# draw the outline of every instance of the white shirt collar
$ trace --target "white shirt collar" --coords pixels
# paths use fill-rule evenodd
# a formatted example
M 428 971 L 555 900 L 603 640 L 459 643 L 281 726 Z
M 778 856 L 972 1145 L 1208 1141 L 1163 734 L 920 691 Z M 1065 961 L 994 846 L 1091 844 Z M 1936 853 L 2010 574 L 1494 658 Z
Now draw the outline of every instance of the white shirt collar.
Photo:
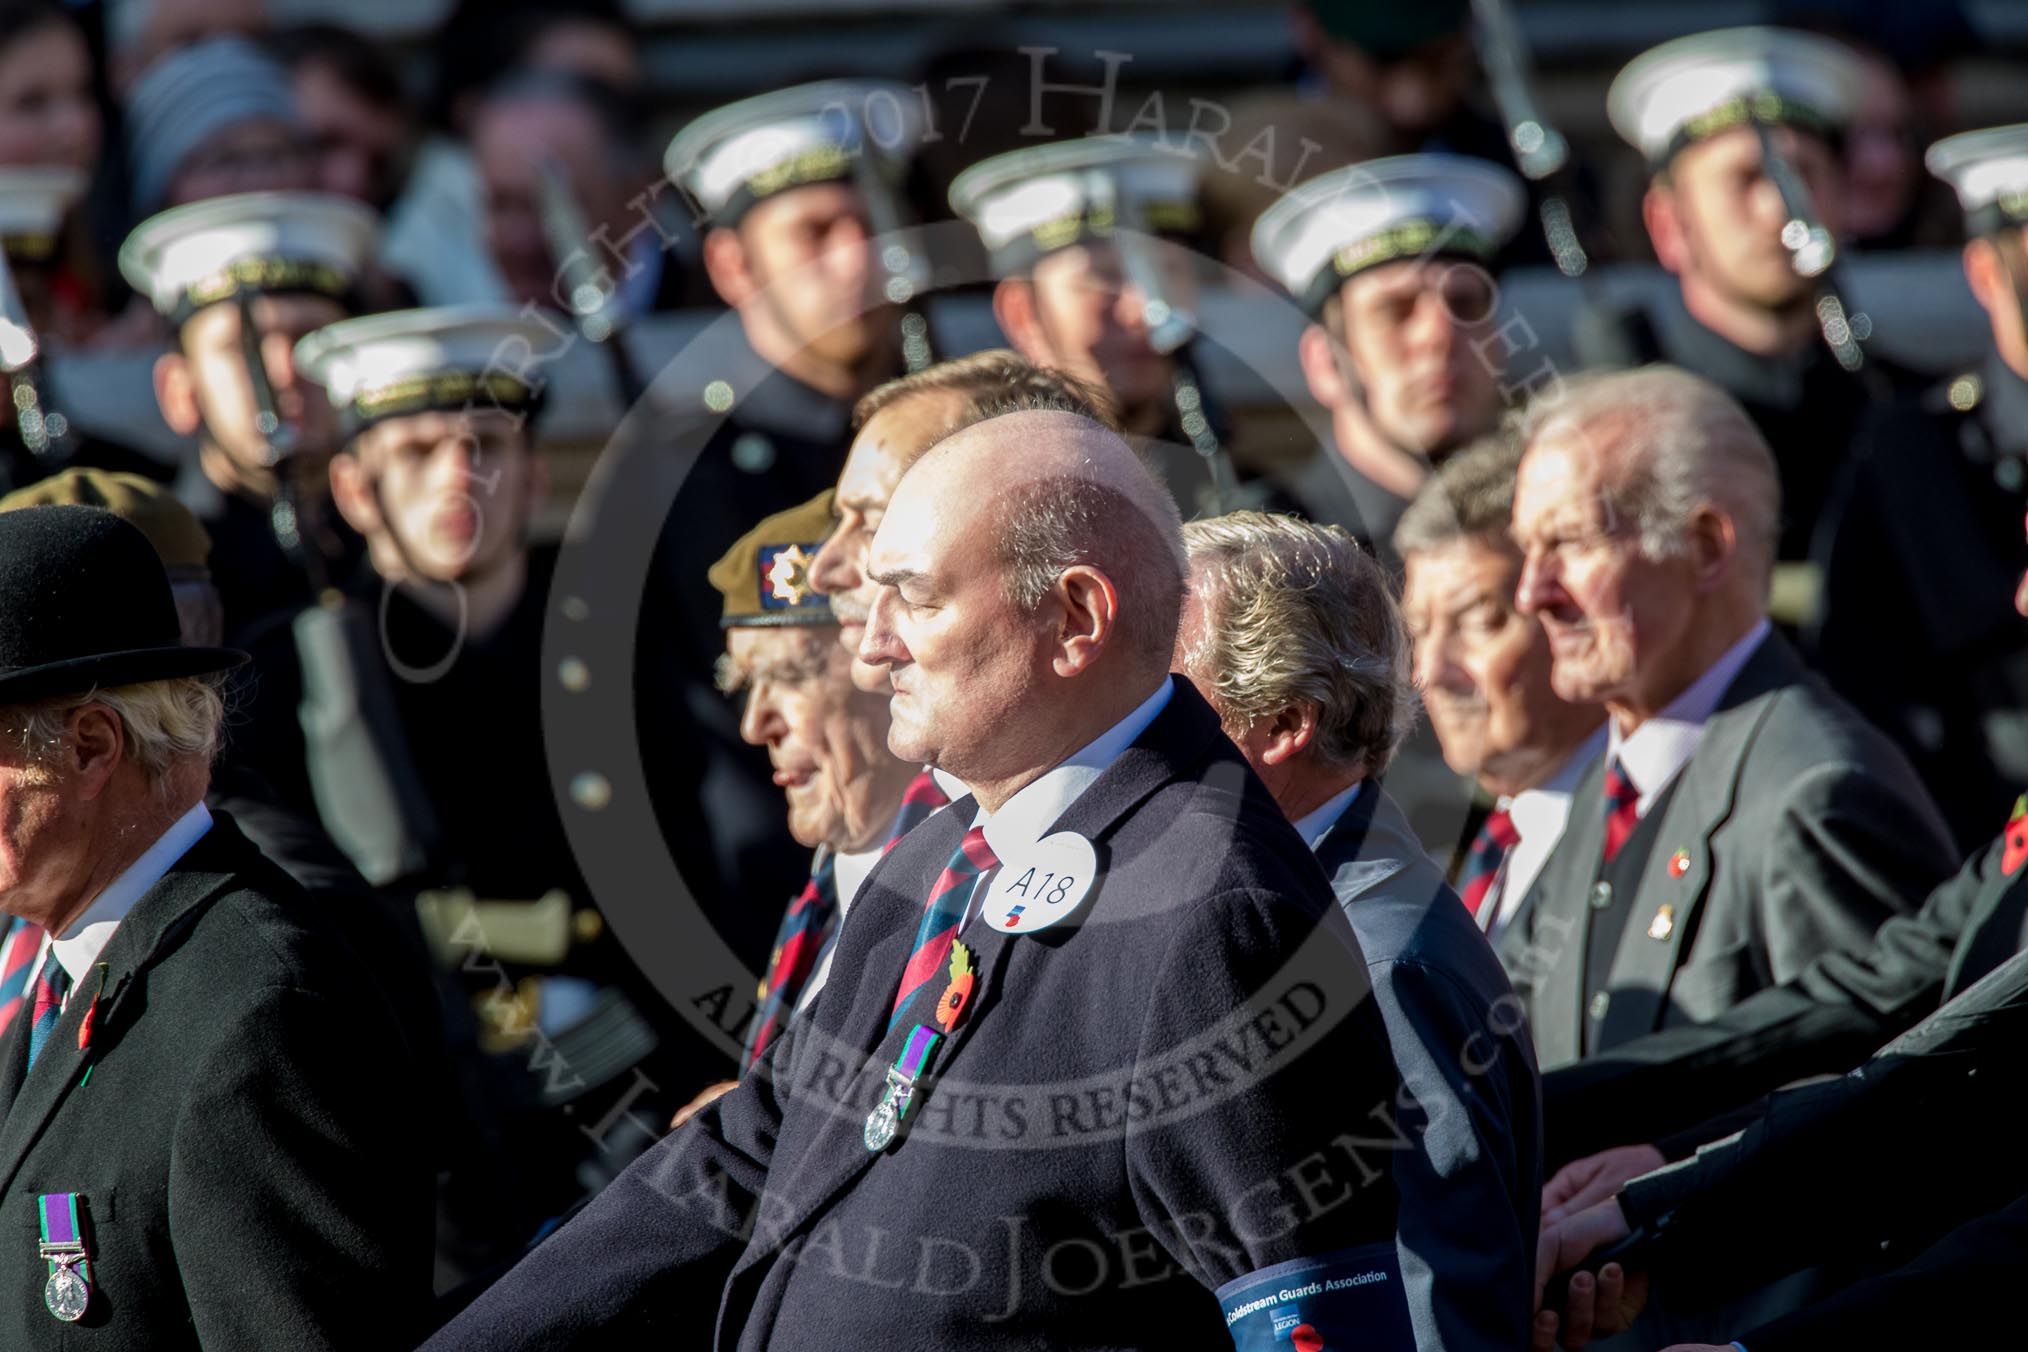
M 1321 838 L 1343 815 L 1357 796 L 1363 783 L 1363 781 L 1348 786 L 1323 804 L 1294 823 L 1294 828 L 1307 847 L 1314 852 Z
M 201 800 L 173 824 L 90 903 L 84 912 L 66 928 L 65 937 L 53 939 L 48 947 L 74 982 L 81 985 L 126 914 L 211 827 L 213 819 Z
M 1577 748 L 1556 773 L 1542 783 L 1500 801 L 1498 806 L 1507 811 L 1522 840 L 1544 835 L 1554 837 L 1560 834 L 1567 816 L 1569 800 L 1585 770 L 1607 743 L 1608 729 L 1603 723 Z
M 1054 823 L 1144 731 L 1169 702 L 1173 686 L 1172 679 L 1165 676 L 1155 691 L 1105 733 L 1012 795 L 997 811 L 989 814 L 981 807 L 972 824 L 983 827 L 986 840 L 996 856 L 1003 861 L 1015 857 L 1048 833 Z
M 877 846 L 871 849 L 856 853 L 840 853 L 834 857 L 834 888 L 840 917 L 848 911 L 871 871 L 886 851 L 884 846 Z
M 1519 840 L 1505 856 L 1479 917 L 1487 932 L 1497 934 L 1516 913 L 1568 825 L 1574 789 L 1591 762 L 1598 756 L 1608 740 L 1604 725 L 1587 738 L 1549 780 L 1497 803 L 1508 814 Z
M 1607 752 L 1608 763 L 1616 758 L 1640 794 L 1636 812 L 1644 815 L 1655 800 L 1694 755 L 1706 725 L 1726 691 L 1771 629 L 1764 617 L 1659 713 L 1628 735 L 1622 735 L 1612 719 Z

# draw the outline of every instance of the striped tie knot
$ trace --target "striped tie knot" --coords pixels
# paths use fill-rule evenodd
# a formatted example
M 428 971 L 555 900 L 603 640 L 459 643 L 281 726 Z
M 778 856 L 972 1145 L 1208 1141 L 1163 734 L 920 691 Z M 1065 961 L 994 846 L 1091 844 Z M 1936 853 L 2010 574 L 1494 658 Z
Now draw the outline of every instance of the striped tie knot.
M 72 978 L 52 950 L 45 959 L 35 984 L 28 1043 L 28 1065 L 32 1067 L 60 1018 L 64 999 L 72 986 Z
M 948 805 L 949 798 L 938 785 L 930 772 L 926 770 L 917 775 L 906 788 L 897 817 L 883 851 L 891 851 L 907 833 L 941 807 Z
M 785 911 L 768 966 L 757 993 L 759 1002 L 745 1044 L 743 1065 L 749 1068 L 758 1062 L 792 1014 L 821 957 L 835 936 L 837 915 L 834 853 L 828 849 L 819 850 L 809 882 Z
M 1607 808 L 1604 859 L 1609 862 L 1613 860 L 1632 833 L 1639 820 L 1638 809 L 1640 791 L 1626 774 L 1616 757 L 1608 766 L 1605 778 L 1605 793 Z
M 889 1026 L 899 1020 L 911 1001 L 944 967 L 980 878 L 999 863 L 980 826 L 969 829 L 934 883 L 899 987 Z
M 1459 876 L 1459 893 L 1469 912 L 1476 917 L 1480 914 L 1507 853 L 1520 839 L 1509 812 L 1502 808 L 1488 813 L 1473 841 Z
M 44 931 L 39 927 L 21 918 L 14 918 L 6 928 L 4 939 L 0 939 L 0 1035 L 4 1033 L 27 1001 L 29 976 L 35 957 L 40 953 Z

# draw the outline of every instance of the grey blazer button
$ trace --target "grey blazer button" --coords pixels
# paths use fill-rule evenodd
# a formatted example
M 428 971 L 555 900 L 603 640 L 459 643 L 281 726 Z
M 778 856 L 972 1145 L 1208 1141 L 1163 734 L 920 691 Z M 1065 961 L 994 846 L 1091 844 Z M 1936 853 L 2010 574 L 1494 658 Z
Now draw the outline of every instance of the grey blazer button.
M 1589 898 L 1590 906 L 1595 910 L 1603 910 L 1611 905 L 1613 898 L 1613 888 L 1610 882 L 1601 880 L 1596 882 L 1592 887 Z
M 1594 994 L 1589 1004 L 1589 1016 L 1595 1020 L 1603 1019 L 1607 1014 L 1610 1003 L 1610 996 L 1608 992 L 1601 991 Z

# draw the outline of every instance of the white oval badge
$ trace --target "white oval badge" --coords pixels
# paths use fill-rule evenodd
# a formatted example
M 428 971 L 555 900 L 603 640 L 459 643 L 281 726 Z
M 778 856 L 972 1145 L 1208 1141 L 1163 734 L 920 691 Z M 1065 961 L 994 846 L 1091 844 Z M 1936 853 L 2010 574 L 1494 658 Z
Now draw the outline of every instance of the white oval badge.
M 1097 857 L 1092 842 L 1073 832 L 1058 832 L 1037 842 L 1016 859 L 1002 865 L 991 884 L 981 912 L 990 928 L 1014 935 L 1038 931 L 1062 921 L 1079 907 L 1096 883 Z

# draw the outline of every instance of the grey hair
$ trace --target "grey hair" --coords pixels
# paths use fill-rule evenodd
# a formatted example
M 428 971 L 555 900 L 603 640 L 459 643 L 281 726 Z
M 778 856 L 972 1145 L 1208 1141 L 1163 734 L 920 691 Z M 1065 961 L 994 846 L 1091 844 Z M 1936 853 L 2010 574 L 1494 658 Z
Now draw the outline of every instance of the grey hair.
M 1381 567 L 1343 529 L 1251 510 L 1189 523 L 1183 530 L 1200 608 L 1200 626 L 1183 664 L 1211 690 L 1213 703 L 1229 729 L 1243 729 L 1303 703 L 1318 710 L 1315 753 L 1328 765 L 1378 776 L 1386 770 L 1413 727 L 1417 702 L 1411 678 L 1410 647 L 1398 605 Z
M 1394 550 L 1401 556 L 1431 552 L 1462 541 L 1491 543 L 1505 549 L 1512 549 L 1510 533 L 1514 488 L 1521 457 L 1521 444 L 1505 429 L 1481 437 L 1447 458 L 1403 513 L 1393 535 Z
M 167 793 L 176 770 L 193 764 L 208 768 L 215 759 L 222 743 L 225 707 L 219 679 L 213 676 L 192 676 L 98 689 L 12 708 L 0 716 L 0 726 L 32 765 L 52 762 L 67 734 L 70 714 L 92 703 L 107 705 L 121 721 L 126 758 L 140 765 L 157 791 Z
M 1094 479 L 1071 474 L 1056 474 L 1019 484 L 1002 497 L 994 547 L 1008 601 L 1024 613 L 1033 613 L 1066 570 L 1080 564 L 1095 567 L 1111 579 L 1121 596 L 1120 635 L 1129 653 L 1166 665 L 1175 645 L 1188 564 L 1183 548 L 1180 517 L 1173 500 L 1163 490 L 1150 495 L 1152 511 L 1144 508 L 1123 492 Z
M 1712 382 L 1675 366 L 1654 364 L 1632 370 L 1579 374 L 1561 381 L 1556 396 L 1531 403 L 1520 414 L 1515 433 L 1525 448 L 1552 432 L 1580 432 L 1594 449 L 1608 445 L 1618 453 L 1611 507 L 1635 525 L 1643 554 L 1657 560 L 1677 556 L 1688 546 L 1684 530 L 1699 509 L 1715 506 L 1731 519 L 1742 558 L 1751 575 L 1765 585 L 1772 572 L 1780 529 L 1781 497 L 1778 471 L 1765 439 L 1737 401 Z

